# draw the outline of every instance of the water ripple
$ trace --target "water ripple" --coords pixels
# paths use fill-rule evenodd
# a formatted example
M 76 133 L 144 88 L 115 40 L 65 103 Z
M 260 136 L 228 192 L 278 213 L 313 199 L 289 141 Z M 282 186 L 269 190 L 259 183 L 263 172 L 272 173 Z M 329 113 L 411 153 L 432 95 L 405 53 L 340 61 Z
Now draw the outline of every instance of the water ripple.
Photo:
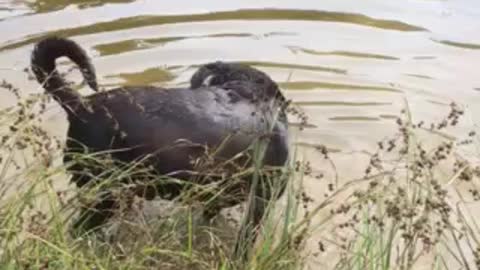
M 243 9 L 241 10 L 215 12 L 200 14 L 189 14 L 162 16 L 140 16 L 118 19 L 107 22 L 98 23 L 67 29 L 63 29 L 31 35 L 23 39 L 16 41 L 7 41 L 5 46 L 0 47 L 0 51 L 17 48 L 37 41 L 46 36 L 56 35 L 65 37 L 69 37 L 78 35 L 95 34 L 103 32 L 122 30 L 155 25 L 189 22 L 240 20 L 280 20 L 303 21 L 322 21 L 346 23 L 389 30 L 404 31 L 428 31 L 427 29 L 395 20 L 377 19 L 361 14 L 326 11 L 314 10 L 273 9 Z

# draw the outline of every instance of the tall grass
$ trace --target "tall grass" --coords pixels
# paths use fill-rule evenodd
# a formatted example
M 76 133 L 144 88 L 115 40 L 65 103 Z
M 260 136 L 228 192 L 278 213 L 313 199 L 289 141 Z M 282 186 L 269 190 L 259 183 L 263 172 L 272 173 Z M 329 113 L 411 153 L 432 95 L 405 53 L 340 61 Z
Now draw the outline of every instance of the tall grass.
M 479 199 L 477 186 L 480 169 L 475 163 L 462 157 L 459 146 L 474 143 L 475 132 L 470 132 L 465 140 L 455 140 L 447 136 L 439 137 L 442 132 L 457 125 L 464 111 L 452 103 L 450 112 L 439 122 L 427 126 L 423 121 L 414 124 L 407 104 L 402 118 L 397 119 L 399 133 L 392 138 L 379 142 L 377 150 L 371 157 L 363 179 L 373 176 L 363 186 L 358 186 L 348 199 L 334 211 L 347 219 L 337 227 L 347 237 L 342 241 L 341 252 L 336 268 L 342 269 L 478 269 L 478 227 L 474 218 L 467 221 L 464 212 L 470 204 Z
M 298 233 L 293 228 L 297 204 L 295 186 L 289 183 L 285 196 L 286 206 L 268 203 L 264 225 L 259 228 L 259 236 L 254 244 L 250 239 L 251 235 L 246 233 L 244 239 L 236 239 L 239 224 L 244 223 L 243 214 L 252 208 L 230 210 L 240 210 L 240 214 L 227 213 L 210 222 L 204 219 L 201 210 L 210 204 L 210 200 L 235 195 L 225 191 L 237 185 L 242 174 L 250 173 L 247 168 L 230 176 L 225 186 L 214 183 L 192 185 L 190 189 L 172 202 L 153 201 L 147 202 L 140 198 L 132 196 L 130 178 L 141 176 L 150 176 L 148 171 L 138 162 L 114 166 L 107 153 L 77 154 L 71 164 L 62 163 L 62 142 L 51 136 L 42 127 L 41 116 L 46 110 L 48 97 L 40 94 L 21 97 L 18 90 L 4 81 L 3 87 L 16 95 L 19 103 L 0 112 L 0 121 L 5 124 L 1 134 L 2 153 L 0 183 L 0 265 L 5 269 L 196 269 L 292 269 L 301 264 L 299 243 L 291 244 Z M 123 203 L 113 218 L 97 233 L 73 238 L 71 228 L 81 206 L 90 205 L 96 200 L 98 192 L 107 189 L 121 198 Z M 99 176 L 101 184 L 78 189 L 69 185 L 67 169 L 75 163 L 87 163 L 102 172 Z M 259 183 L 268 183 L 275 186 L 288 177 L 295 177 L 287 166 L 282 174 L 270 175 L 262 173 L 256 163 L 254 180 Z M 232 254 L 232 249 L 238 240 L 241 251 L 249 254 L 248 261 L 242 261 Z M 200 167 L 217 170 L 218 164 L 211 164 L 207 160 L 199 162 Z M 166 177 L 156 177 L 158 181 L 179 181 Z M 255 203 L 255 198 L 251 196 L 247 205 Z M 209 170 L 210 174 L 221 172 Z M 258 154 L 261 159 L 262 148 Z
M 72 238 L 71 224 L 78 214 L 78 208 L 95 200 L 99 186 L 79 189 L 68 185 L 68 165 L 61 162 L 62 141 L 51 136 L 42 128 L 41 117 L 49 97 L 39 94 L 22 98 L 15 87 L 5 82 L 1 85 L 18 97 L 18 104 L 0 111 L 1 132 L 0 191 L 0 269 L 276 269 L 478 269 L 480 265 L 479 227 L 475 212 L 471 208 L 480 198 L 478 188 L 480 169 L 473 161 L 464 157 L 458 149 L 475 143 L 476 133 L 471 131 L 462 139 L 456 139 L 445 135 L 446 130 L 455 128 L 465 112 L 453 103 L 450 110 L 440 122 L 428 124 L 414 121 L 406 105 L 405 110 L 396 121 L 398 130 L 394 135 L 379 142 L 376 150 L 372 153 L 363 173 L 352 179 L 339 179 L 334 155 L 324 146 L 316 147 L 323 160 L 316 160 L 329 165 L 332 174 L 317 172 L 315 163 L 301 160 L 296 148 L 292 150 L 292 161 L 282 174 L 265 182 L 276 183 L 288 177 L 287 190 L 279 202 L 270 202 L 256 242 L 240 238 L 240 245 L 249 255 L 247 261 L 240 262 L 232 255 L 242 218 L 249 210 L 242 207 L 227 210 L 211 222 L 204 219 L 201 210 L 211 202 L 198 199 L 226 196 L 223 190 L 211 185 L 199 185 L 173 202 L 157 201 L 148 202 L 136 197 L 132 203 L 123 204 L 109 223 L 99 233 Z M 135 174 L 147 173 L 136 163 L 124 164 L 121 170 L 111 165 L 111 161 L 99 155 L 84 155 L 77 156 L 75 162 L 96 162 L 103 172 L 103 184 L 127 201 L 131 200 L 128 184 L 117 185 L 119 179 L 127 179 Z M 325 188 L 325 198 L 312 198 L 309 192 L 309 181 L 320 181 Z M 304 124 L 308 118 L 298 110 L 290 109 Z M 161 181 L 175 180 L 162 177 Z

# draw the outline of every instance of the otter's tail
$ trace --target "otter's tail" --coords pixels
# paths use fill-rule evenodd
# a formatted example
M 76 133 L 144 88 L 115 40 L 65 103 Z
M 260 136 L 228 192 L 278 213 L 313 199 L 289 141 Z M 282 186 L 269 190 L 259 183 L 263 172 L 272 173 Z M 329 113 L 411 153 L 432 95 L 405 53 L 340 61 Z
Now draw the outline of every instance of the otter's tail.
M 86 53 L 80 46 L 73 41 L 68 39 L 56 37 L 50 37 L 40 41 L 36 44 L 31 56 L 31 68 L 36 77 L 37 81 L 42 84 L 46 91 L 53 96 L 56 101 L 62 106 L 67 113 L 69 117 L 76 115 L 84 110 L 80 94 L 73 90 L 60 75 L 56 69 L 55 61 L 59 58 L 65 56 L 75 63 L 80 69 L 84 78 L 91 89 L 98 92 L 95 70 Z

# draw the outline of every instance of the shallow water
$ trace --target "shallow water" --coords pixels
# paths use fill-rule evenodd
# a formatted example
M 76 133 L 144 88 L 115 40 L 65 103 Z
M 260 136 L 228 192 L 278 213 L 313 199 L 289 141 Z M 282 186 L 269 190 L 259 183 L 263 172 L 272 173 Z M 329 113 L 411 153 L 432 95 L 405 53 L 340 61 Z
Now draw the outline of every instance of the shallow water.
M 476 0 L 443 1 L 439 0 L 418 0 L 388 1 L 383 0 L 345 1 L 332 0 L 318 1 L 299 0 L 273 1 L 185 1 L 160 3 L 156 0 L 76 1 L 13 1 L 0 1 L 0 76 L 20 87 L 25 94 L 40 91 L 36 82 L 27 80 L 23 69 L 27 67 L 33 43 L 46 35 L 53 34 L 70 37 L 79 42 L 93 58 L 100 84 L 107 88 L 118 85 L 133 84 L 149 84 L 166 86 L 185 85 L 189 77 L 198 65 L 215 60 L 242 61 L 253 65 L 267 72 L 280 83 L 285 93 L 309 115 L 309 125 L 299 134 L 292 128 L 294 142 L 315 167 L 321 156 L 312 147 L 322 144 L 335 151 L 334 157 L 341 177 L 353 177 L 363 170 L 365 161 L 362 151 L 372 150 L 378 140 L 396 132 L 395 118 L 407 103 L 415 121 L 428 122 L 439 119 L 448 113 L 450 102 L 456 102 L 466 108 L 466 118 L 453 130 L 449 130 L 447 136 L 456 136 L 476 127 L 479 120 L 480 82 L 478 64 L 480 57 L 480 2 Z M 64 136 L 66 125 L 64 113 L 52 102 L 46 124 L 53 135 Z M 306 184 L 313 197 L 322 197 L 324 186 L 308 179 Z M 0 106 L 10 105 L 16 100 L 8 93 L 0 93 Z M 312 265 L 323 266 L 328 255 L 312 259 Z M 78 73 L 71 77 L 78 80 Z

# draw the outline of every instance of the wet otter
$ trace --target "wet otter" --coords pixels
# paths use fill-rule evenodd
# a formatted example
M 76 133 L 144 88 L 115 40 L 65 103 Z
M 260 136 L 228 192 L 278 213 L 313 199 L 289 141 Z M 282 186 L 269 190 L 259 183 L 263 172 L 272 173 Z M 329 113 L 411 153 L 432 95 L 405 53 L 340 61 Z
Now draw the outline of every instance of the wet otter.
M 286 163 L 288 156 L 287 120 L 284 115 L 277 120 L 275 114 L 280 107 L 271 102 L 261 101 L 255 102 L 239 93 L 253 91 L 266 92 L 261 83 L 240 77 L 232 79 L 212 80 L 216 85 L 203 86 L 197 84 L 197 77 L 203 83 L 205 75 L 192 78 L 194 86 L 190 88 L 169 89 L 146 86 L 121 87 L 83 97 L 69 87 L 56 70 L 55 59 L 66 56 L 79 67 L 86 82 L 95 91 L 99 90 L 94 68 L 84 50 L 72 40 L 55 37 L 49 37 L 37 43 L 31 55 L 31 67 L 37 79 L 62 107 L 67 114 L 69 125 L 64 159 L 64 163 L 73 165 L 68 167 L 72 180 L 79 188 L 96 180 L 105 171 L 85 163 L 75 162 L 75 155 L 86 153 L 101 153 L 109 151 L 112 158 L 120 163 L 126 163 L 142 160 L 142 164 L 151 169 L 151 175 L 169 175 L 185 182 L 177 182 L 155 183 L 155 194 L 136 193 L 151 199 L 156 195 L 168 199 L 173 199 L 183 192 L 189 182 L 196 181 L 195 167 L 191 161 L 203 156 L 206 149 L 214 149 L 222 144 L 222 148 L 214 155 L 215 162 L 219 164 L 247 151 L 253 142 L 268 140 L 263 162 L 265 166 L 280 167 Z M 101 196 L 102 200 L 92 207 L 95 211 L 85 209 L 77 224 L 81 229 L 88 230 L 93 229 L 104 223 L 118 203 L 108 191 Z M 257 190 L 257 197 L 253 215 L 253 224 L 258 224 L 264 212 L 267 200 L 273 199 L 270 190 L 259 183 Z M 246 196 L 220 204 L 219 208 L 232 206 L 245 200 Z M 142 175 L 134 179 L 139 182 L 149 182 L 152 178 Z M 248 178 L 243 188 L 248 190 L 250 182 Z M 252 164 L 249 160 L 241 159 L 246 164 Z
M 214 62 L 203 65 L 193 74 L 190 81 L 191 85 L 191 88 L 198 88 L 204 86 L 220 86 L 225 89 L 234 88 L 242 97 L 253 101 L 260 100 L 264 101 L 277 99 L 281 101 L 286 101 L 280 91 L 278 86 L 268 75 L 261 71 L 240 63 L 230 63 L 219 61 Z M 256 86 L 255 89 L 237 86 L 247 82 L 251 82 Z
M 287 122 L 285 110 L 289 103 L 281 92 L 278 85 L 265 73 L 259 70 L 244 64 L 218 61 L 202 65 L 192 76 L 190 80 L 190 87 L 196 89 L 203 87 L 209 87 L 216 86 L 229 91 L 234 101 L 236 96 L 245 101 L 250 101 L 254 103 L 269 103 L 280 108 L 278 111 L 280 120 L 285 123 Z

